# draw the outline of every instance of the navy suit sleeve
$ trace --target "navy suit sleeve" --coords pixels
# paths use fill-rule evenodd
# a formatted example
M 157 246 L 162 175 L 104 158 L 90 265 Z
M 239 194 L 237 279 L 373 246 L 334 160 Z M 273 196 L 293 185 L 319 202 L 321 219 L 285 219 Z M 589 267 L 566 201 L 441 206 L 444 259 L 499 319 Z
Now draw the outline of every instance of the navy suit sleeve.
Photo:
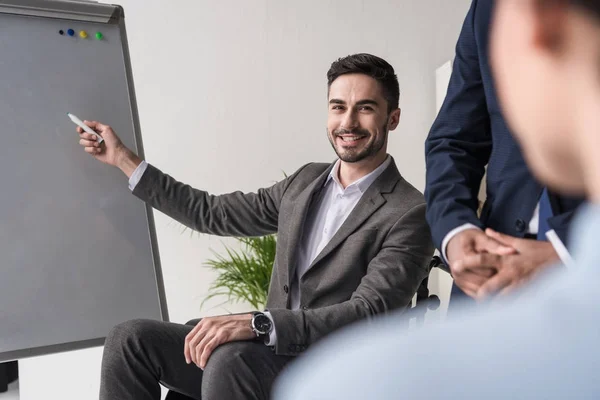
M 456 48 L 455 60 L 446 98 L 427 138 L 425 146 L 427 171 L 425 195 L 427 204 L 427 218 L 436 247 L 440 249 L 443 238 L 453 229 L 468 222 L 483 228 L 476 214 L 479 188 L 491 153 L 492 143 L 490 128 L 490 121 L 480 69 L 479 57 L 474 28 L 474 20 L 477 4 L 474 0 L 464 23 Z

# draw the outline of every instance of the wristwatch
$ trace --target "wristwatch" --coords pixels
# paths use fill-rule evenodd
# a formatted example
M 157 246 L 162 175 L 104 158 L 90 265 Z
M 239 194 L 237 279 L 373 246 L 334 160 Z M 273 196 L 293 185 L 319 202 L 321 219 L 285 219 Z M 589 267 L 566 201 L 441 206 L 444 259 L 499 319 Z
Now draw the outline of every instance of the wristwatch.
M 262 340 L 267 344 L 270 338 L 270 334 L 273 329 L 273 324 L 271 320 L 268 316 L 261 312 L 254 312 L 252 317 L 251 324 L 251 328 L 258 338 Z

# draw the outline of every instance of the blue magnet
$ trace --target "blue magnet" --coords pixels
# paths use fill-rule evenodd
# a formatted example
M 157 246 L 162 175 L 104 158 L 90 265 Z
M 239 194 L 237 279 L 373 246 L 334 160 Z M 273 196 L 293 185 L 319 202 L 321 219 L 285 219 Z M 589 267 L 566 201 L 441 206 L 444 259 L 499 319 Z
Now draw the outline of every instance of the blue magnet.
M 73 29 L 68 29 L 68 31 L 67 32 L 69 36 L 74 36 L 75 32 Z

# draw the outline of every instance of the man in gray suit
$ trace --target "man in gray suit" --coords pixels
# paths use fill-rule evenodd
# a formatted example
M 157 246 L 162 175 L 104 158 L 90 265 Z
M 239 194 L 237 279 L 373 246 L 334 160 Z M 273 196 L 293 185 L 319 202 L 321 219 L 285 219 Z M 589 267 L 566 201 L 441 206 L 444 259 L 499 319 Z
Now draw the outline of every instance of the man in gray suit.
M 128 177 L 133 194 L 162 212 L 199 232 L 231 236 L 255 236 L 278 233 L 278 243 L 266 311 L 201 319 L 195 326 L 143 320 L 129 321 L 114 328 L 105 342 L 100 399 L 160 399 L 159 382 L 172 390 L 197 399 L 268 399 L 272 382 L 287 363 L 309 346 L 336 329 L 361 319 L 407 307 L 421 282 L 427 275 L 433 248 L 425 218 L 425 203 L 422 194 L 402 178 L 387 150 L 388 132 L 396 128 L 400 118 L 398 81 L 392 66 L 382 59 L 368 54 L 357 54 L 337 60 L 328 72 L 328 137 L 339 159 L 332 164 L 309 163 L 275 186 L 246 194 L 239 192 L 215 196 L 181 183 L 140 159 L 124 146 L 110 127 L 97 122 L 85 122 L 104 138 L 103 145 L 79 128 L 80 144 L 98 160 L 120 168 Z

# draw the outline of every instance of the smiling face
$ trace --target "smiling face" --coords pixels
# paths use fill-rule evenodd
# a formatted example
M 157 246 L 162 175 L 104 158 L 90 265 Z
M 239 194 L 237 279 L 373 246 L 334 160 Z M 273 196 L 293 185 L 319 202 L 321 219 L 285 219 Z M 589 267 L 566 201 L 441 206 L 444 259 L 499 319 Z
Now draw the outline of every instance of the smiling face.
M 327 126 L 328 137 L 336 153 L 341 160 L 348 163 L 354 163 L 367 162 L 378 159 L 384 159 L 387 153 L 387 144 L 388 132 L 396 128 L 399 122 L 400 110 L 396 109 L 388 113 L 388 104 L 384 97 L 381 86 L 375 79 L 363 74 L 354 73 L 342 75 L 333 81 L 329 89 L 329 106 Z

